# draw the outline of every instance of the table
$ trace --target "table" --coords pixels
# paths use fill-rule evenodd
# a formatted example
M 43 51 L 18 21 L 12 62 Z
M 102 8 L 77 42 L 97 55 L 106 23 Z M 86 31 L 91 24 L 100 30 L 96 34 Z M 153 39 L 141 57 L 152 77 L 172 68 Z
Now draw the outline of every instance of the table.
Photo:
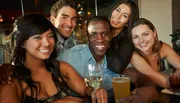
M 157 96 L 156 101 L 155 99 L 153 103 L 180 103 L 180 95 L 168 94 L 169 93 L 159 92 L 158 97 Z

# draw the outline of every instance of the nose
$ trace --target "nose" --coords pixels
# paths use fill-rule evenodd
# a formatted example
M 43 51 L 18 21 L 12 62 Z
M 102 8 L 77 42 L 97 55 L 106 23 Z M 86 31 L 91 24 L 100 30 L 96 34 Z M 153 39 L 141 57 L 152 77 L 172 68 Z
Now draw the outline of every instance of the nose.
M 98 42 L 102 42 L 104 40 L 102 35 L 101 34 L 97 34 L 97 40 Z
M 143 42 L 144 40 L 141 36 L 139 39 L 140 42 Z
M 72 20 L 71 19 L 67 19 L 66 23 L 68 26 L 72 26 Z
M 122 15 L 121 13 L 118 13 L 117 16 L 118 19 L 120 19 Z
M 43 38 L 42 41 L 42 46 L 49 46 L 50 45 L 48 39 L 47 38 Z

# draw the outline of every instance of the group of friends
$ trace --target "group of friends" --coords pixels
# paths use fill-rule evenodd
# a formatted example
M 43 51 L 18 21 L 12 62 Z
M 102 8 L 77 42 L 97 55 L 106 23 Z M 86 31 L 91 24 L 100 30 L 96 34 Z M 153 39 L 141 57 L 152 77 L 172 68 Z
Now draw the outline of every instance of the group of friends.
M 73 0 L 59 0 L 51 7 L 50 20 L 39 14 L 32 13 L 17 17 L 13 25 L 13 32 L 11 33 L 12 39 L 12 46 L 13 50 L 12 63 L 8 64 L 2 64 L 0 67 L 0 102 L 3 103 L 59 103 L 61 102 L 66 103 L 83 102 L 83 98 L 92 97 L 92 102 L 105 103 L 110 102 L 108 103 L 114 102 L 113 99 L 109 93 L 112 89 L 112 82 L 110 78 L 118 76 L 120 74 L 125 74 L 130 76 L 132 84 L 136 87 L 132 91 L 131 95 L 120 100 L 119 103 L 126 101 L 134 103 L 148 103 L 153 101 L 156 97 L 157 87 L 170 88 L 168 77 L 164 72 L 168 71 L 164 64 L 164 59 L 176 69 L 180 69 L 180 57 L 169 45 L 162 41 L 158 40 L 157 30 L 151 22 L 144 18 L 139 18 L 139 12 L 137 4 L 131 0 L 122 0 L 116 3 L 108 18 L 101 16 L 95 16 L 89 19 L 86 25 L 88 43 L 76 45 L 72 34 L 76 26 L 77 18 L 76 6 Z M 87 86 L 86 85 L 83 79 L 84 75 L 85 65 L 89 60 L 95 64 L 100 64 L 103 70 L 103 79 L 101 88 L 95 91 Z

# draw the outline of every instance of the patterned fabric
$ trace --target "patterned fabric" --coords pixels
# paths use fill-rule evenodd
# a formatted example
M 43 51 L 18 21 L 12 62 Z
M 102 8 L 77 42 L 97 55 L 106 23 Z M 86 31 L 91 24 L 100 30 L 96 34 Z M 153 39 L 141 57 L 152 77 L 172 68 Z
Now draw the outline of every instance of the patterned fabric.
M 67 40 L 63 40 L 65 39 L 60 35 L 62 34 L 58 34 L 57 37 L 57 42 L 56 47 L 58 52 L 60 52 L 64 50 L 68 49 L 76 45 L 76 39 L 75 34 L 72 34 Z
M 61 98 L 64 97 L 68 96 L 65 92 L 61 91 L 58 92 L 58 93 L 50 97 L 46 98 L 42 98 L 37 100 L 36 103 L 49 103 L 56 100 Z M 30 96 L 25 95 L 25 101 L 24 99 L 23 103 L 33 103 L 31 102 L 35 100 L 36 99 Z

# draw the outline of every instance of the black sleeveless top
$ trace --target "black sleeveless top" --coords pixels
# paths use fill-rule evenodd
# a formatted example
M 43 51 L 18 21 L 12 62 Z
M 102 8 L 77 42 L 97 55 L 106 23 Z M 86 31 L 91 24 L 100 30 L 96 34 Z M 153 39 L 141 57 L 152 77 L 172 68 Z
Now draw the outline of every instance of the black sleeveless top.
M 69 93 L 69 88 L 67 87 L 68 86 L 63 84 L 67 84 L 63 81 L 65 80 L 62 80 L 62 83 L 58 80 L 55 79 L 53 73 L 52 75 L 52 79 L 56 86 L 58 90 L 59 91 L 55 94 L 49 97 L 45 98 L 37 99 L 32 97 L 25 94 L 24 94 L 23 98 L 22 103 L 49 103 L 58 99 L 62 99 L 61 98 L 71 95 Z

